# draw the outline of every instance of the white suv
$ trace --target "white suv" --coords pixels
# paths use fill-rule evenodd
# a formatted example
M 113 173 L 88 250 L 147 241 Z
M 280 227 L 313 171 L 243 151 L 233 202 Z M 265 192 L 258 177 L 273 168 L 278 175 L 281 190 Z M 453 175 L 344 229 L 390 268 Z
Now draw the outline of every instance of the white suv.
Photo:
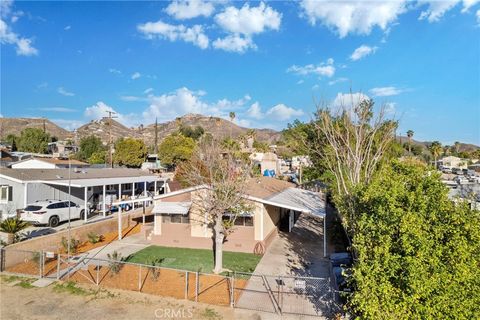
M 58 226 L 60 222 L 68 220 L 69 214 L 69 201 L 59 200 L 46 200 L 42 201 L 37 201 L 34 203 L 27 205 L 28 206 L 21 211 L 21 219 L 35 225 L 49 225 L 50 227 L 54 227 Z M 70 201 L 70 219 L 84 219 L 85 215 L 85 208 Z

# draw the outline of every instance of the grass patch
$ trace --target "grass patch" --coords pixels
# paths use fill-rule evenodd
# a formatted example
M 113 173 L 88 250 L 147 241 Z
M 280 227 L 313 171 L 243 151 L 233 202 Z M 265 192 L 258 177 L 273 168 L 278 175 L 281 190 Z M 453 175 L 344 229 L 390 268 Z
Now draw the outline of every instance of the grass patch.
M 32 278 L 24 277 L 13 275 L 2 275 L 1 280 L 2 278 L 2 282 L 8 283 L 12 283 L 17 282 L 19 283 L 13 284 L 16 286 L 29 289 L 29 288 L 33 288 L 35 287 L 31 284 L 37 279 Z
M 223 319 L 222 318 L 215 310 L 208 308 L 206 308 L 200 315 L 202 319 L 217 320 Z
M 56 292 L 61 293 L 69 293 L 73 295 L 77 295 L 84 296 L 91 295 L 95 294 L 95 291 L 91 290 L 87 290 L 83 288 L 77 286 L 75 282 L 71 281 L 67 281 L 69 282 L 55 284 L 54 288 L 52 289 Z
M 154 259 L 160 259 L 158 266 L 191 271 L 199 271 L 207 273 L 213 272 L 214 264 L 213 250 L 201 249 L 178 248 L 157 246 L 150 246 L 128 257 L 126 261 L 138 263 L 147 264 Z M 232 271 L 245 272 L 253 272 L 261 257 L 253 254 L 223 251 L 223 267 Z

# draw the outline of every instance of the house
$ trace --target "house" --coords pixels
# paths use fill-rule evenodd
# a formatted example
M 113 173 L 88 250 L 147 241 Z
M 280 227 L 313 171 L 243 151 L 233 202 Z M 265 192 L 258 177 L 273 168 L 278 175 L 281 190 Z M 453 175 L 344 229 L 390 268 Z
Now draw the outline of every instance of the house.
M 276 154 L 275 154 L 271 152 L 264 153 L 260 153 L 256 152 L 257 153 L 251 153 L 250 158 L 254 164 L 254 166 L 256 166 L 260 167 L 260 171 L 263 175 L 266 171 L 269 172 L 273 172 L 275 176 L 276 174 L 277 176 L 280 172 L 280 162 Z
M 451 168 L 467 168 L 467 166 L 468 160 L 462 159 L 458 157 L 452 156 L 447 156 L 445 157 L 444 157 L 438 161 L 438 165 L 439 167 L 441 166 Z
M 110 204 L 117 199 L 140 195 L 147 191 L 157 194 L 164 192 L 166 179 L 160 177 L 138 169 L 113 168 L 73 170 L 65 169 L 24 169 L 0 168 L 0 215 L 12 215 L 29 204 L 38 200 L 52 199 L 57 200 L 65 200 L 70 199 L 89 208 L 97 209 L 105 216 Z
M 52 154 L 56 157 L 67 157 L 71 154 L 73 154 L 79 151 L 79 147 L 75 145 L 70 141 L 54 141 L 56 142 L 52 142 L 48 143 L 48 153 Z
M 223 248 L 228 251 L 263 253 L 276 236 L 279 230 L 290 232 L 301 214 L 314 214 L 324 218 L 326 214 L 325 201 L 320 193 L 295 188 L 294 184 L 273 178 L 265 177 L 258 177 L 249 179 L 244 196 L 250 206 L 250 211 L 238 216 L 235 221 L 232 233 L 228 235 Z M 155 197 L 153 212 L 154 217 L 153 224 L 145 226 L 145 235 L 153 244 L 163 246 L 212 249 L 212 231 L 208 226 L 207 217 L 201 212 L 199 202 L 202 192 L 210 192 L 205 187 L 199 186 L 176 191 Z
M 37 157 L 23 160 L 11 164 L 10 167 L 14 169 L 53 169 L 70 168 L 68 167 L 75 168 L 84 168 L 89 167 L 89 164 L 81 161 L 72 159 L 72 160 L 47 157 L 43 158 L 44 157 Z

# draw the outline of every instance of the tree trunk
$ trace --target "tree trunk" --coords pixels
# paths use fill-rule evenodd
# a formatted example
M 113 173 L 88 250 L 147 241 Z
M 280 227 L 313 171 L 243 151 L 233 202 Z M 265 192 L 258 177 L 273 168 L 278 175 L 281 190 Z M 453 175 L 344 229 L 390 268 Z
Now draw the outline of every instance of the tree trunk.
M 223 270 L 223 242 L 224 238 L 222 220 L 222 216 L 220 215 L 216 220 L 214 228 L 215 244 L 215 266 L 213 271 L 216 275 L 217 274 L 221 273 Z

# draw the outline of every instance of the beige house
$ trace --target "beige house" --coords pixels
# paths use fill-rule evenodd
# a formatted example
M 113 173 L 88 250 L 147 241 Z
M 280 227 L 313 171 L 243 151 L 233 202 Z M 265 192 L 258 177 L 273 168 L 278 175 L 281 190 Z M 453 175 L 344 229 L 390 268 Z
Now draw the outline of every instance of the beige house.
M 290 232 L 298 218 L 302 214 L 313 214 L 325 218 L 325 204 L 322 194 L 296 188 L 294 184 L 269 177 L 257 177 L 249 180 L 246 194 L 244 196 L 250 204 L 251 211 L 236 218 L 232 233 L 228 235 L 224 247 L 225 251 L 230 251 L 263 253 L 277 235 L 278 231 Z M 205 187 L 195 187 L 172 192 L 155 198 L 153 211 L 154 217 L 153 224 L 145 227 L 145 235 L 153 244 L 164 246 L 212 249 L 212 235 L 212 230 L 208 226 L 208 219 L 200 210 L 197 200 L 201 192 L 208 192 Z
M 441 166 L 451 168 L 467 168 L 468 160 L 453 156 L 447 156 L 445 157 L 444 157 L 438 161 L 438 165 Z

